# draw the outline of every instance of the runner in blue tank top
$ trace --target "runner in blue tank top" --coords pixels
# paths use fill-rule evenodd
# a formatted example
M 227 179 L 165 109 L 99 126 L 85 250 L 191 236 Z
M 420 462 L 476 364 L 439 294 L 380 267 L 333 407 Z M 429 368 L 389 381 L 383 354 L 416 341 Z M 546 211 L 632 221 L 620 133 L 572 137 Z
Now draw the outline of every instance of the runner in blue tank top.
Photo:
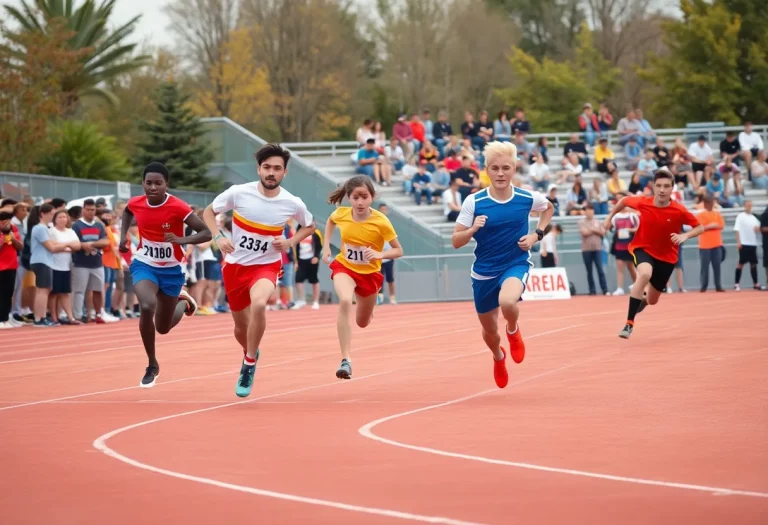
M 553 205 L 539 192 L 525 190 L 512 186 L 517 158 L 517 150 L 513 143 L 491 141 L 484 149 L 487 171 L 492 182 L 491 186 L 468 196 L 463 203 L 452 238 L 453 248 L 460 248 L 474 238 L 476 242 L 474 262 L 471 273 L 475 307 L 482 327 L 482 337 L 494 356 L 494 379 L 501 389 L 508 384 L 508 375 L 505 363 L 506 352 L 500 345 L 501 339 L 498 333 L 498 309 L 507 322 L 506 332 L 512 358 L 517 363 L 523 362 L 525 354 L 525 346 L 517 323 L 519 312 L 517 304 L 524 290 L 530 268 L 534 265 L 530 260 L 530 248 L 542 238 L 554 212 Z M 537 230 L 529 234 L 529 216 L 532 211 L 541 212 Z

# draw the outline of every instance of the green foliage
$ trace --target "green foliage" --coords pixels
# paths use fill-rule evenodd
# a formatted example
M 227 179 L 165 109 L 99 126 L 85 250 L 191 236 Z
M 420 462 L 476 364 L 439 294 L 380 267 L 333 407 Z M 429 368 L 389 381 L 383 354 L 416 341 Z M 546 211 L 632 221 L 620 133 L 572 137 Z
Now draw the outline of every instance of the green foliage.
M 741 29 L 741 21 L 739 16 L 729 11 L 721 1 L 709 4 L 699 0 L 681 0 L 682 20 L 667 21 L 663 25 L 665 42 L 669 49 L 668 55 L 652 57 L 648 67 L 637 72 L 639 76 L 650 83 L 651 87 L 647 91 L 651 112 L 658 124 L 679 126 L 692 121 L 723 121 L 727 124 L 734 125 L 739 123 L 744 79 L 740 78 L 738 67 L 740 52 L 738 43 Z
M 128 160 L 118 146 L 115 138 L 104 135 L 99 130 L 97 126 L 86 122 L 76 121 L 62 121 L 52 126 L 50 141 L 54 146 L 54 150 L 40 159 L 39 164 L 45 173 L 53 175 L 98 180 L 120 180 L 124 181 L 138 178 L 132 175 Z
M 138 152 L 134 160 L 135 169 L 139 172 L 149 163 L 155 161 L 166 165 L 171 175 L 171 185 L 176 188 L 210 190 L 218 189 L 219 185 L 216 181 L 206 176 L 208 164 L 213 160 L 213 155 L 204 137 L 205 131 L 200 121 L 188 106 L 189 95 L 182 93 L 174 82 L 170 81 L 165 83 L 158 89 L 156 101 L 156 114 L 154 119 L 141 121 L 139 128 L 143 134 L 143 140 L 137 144 Z
M 113 105 L 119 104 L 114 94 L 99 85 L 123 73 L 137 69 L 148 62 L 151 57 L 141 56 L 132 56 L 136 44 L 130 44 L 125 42 L 134 30 L 140 16 L 134 18 L 112 32 L 108 29 L 107 24 L 114 8 L 116 0 L 102 0 L 98 6 L 96 0 L 86 0 L 76 9 L 73 0 L 22 0 L 20 10 L 8 5 L 4 6 L 6 13 L 21 27 L 23 32 L 49 35 L 52 22 L 63 20 L 72 33 L 67 45 L 73 50 L 88 50 L 83 55 L 78 66 L 70 69 L 63 75 L 61 84 L 63 92 L 68 95 L 68 105 L 70 110 L 75 108 L 79 99 L 83 97 L 91 97 L 104 100 Z M 30 50 L 22 49 L 16 54 L 21 60 Z M 22 44 L 21 40 L 15 39 L 15 43 Z
M 584 25 L 576 39 L 575 60 L 559 62 L 546 58 L 540 62 L 519 48 L 514 48 L 509 59 L 518 83 L 515 87 L 500 90 L 496 93 L 504 100 L 509 107 L 525 107 L 527 119 L 535 125 L 535 132 L 559 131 L 573 129 L 585 102 L 599 103 L 620 87 L 620 70 L 611 66 L 594 47 L 590 30 Z

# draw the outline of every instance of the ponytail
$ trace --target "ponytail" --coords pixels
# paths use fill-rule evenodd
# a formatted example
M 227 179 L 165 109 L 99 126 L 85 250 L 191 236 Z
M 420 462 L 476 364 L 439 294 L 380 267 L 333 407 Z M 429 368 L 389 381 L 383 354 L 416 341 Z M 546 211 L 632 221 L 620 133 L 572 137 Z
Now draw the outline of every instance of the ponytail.
M 338 187 L 338 188 L 329 194 L 328 201 L 329 204 L 338 204 L 342 202 L 345 196 L 349 196 L 356 189 L 360 187 L 365 187 L 371 195 L 372 199 L 375 198 L 375 188 L 369 177 L 361 175 L 349 179 Z

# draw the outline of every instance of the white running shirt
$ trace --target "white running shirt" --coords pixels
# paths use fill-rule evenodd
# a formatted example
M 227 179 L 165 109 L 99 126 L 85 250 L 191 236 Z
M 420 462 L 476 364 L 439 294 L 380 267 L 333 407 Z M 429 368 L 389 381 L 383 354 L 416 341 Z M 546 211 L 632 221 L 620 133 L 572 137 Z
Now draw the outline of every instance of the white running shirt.
M 214 199 L 212 209 L 217 214 L 233 210 L 232 241 L 235 247 L 235 252 L 226 255 L 224 262 L 249 266 L 269 264 L 282 260 L 282 253 L 272 247 L 274 239 L 282 237 L 285 225 L 291 219 L 295 219 L 301 227 L 313 223 L 313 217 L 302 200 L 283 188 L 276 197 L 267 197 L 259 192 L 260 181 L 238 185 L 233 185 Z

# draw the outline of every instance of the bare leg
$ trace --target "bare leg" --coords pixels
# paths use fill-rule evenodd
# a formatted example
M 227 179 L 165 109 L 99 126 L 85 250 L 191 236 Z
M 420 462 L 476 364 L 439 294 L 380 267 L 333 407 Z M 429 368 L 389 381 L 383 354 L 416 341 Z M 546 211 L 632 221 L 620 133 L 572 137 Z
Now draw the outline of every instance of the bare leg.
M 333 280 L 334 288 L 339 299 L 339 309 L 337 317 L 337 330 L 342 358 L 350 362 L 351 354 L 351 329 L 349 316 L 352 308 L 352 301 L 356 285 L 351 276 L 341 273 L 335 275 Z
M 259 279 L 250 289 L 251 306 L 249 307 L 250 313 L 247 331 L 247 357 L 251 360 L 256 360 L 256 353 L 264 334 L 266 327 L 266 306 L 268 301 L 275 289 L 275 285 L 270 279 Z

